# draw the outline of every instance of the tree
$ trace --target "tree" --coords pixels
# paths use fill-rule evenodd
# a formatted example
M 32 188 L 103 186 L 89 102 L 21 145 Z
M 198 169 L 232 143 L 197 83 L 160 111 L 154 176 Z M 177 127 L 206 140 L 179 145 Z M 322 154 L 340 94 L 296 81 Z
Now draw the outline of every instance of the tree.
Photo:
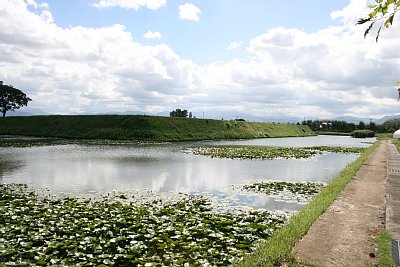
M 392 120 L 388 120 L 383 123 L 383 127 L 386 133 L 387 132 L 392 133 L 399 129 L 400 129 L 400 119 L 390 119 Z
M 360 121 L 357 127 L 358 130 L 365 130 L 366 128 L 366 126 L 364 122 L 362 121 Z
M 377 127 L 375 123 L 371 121 L 369 124 L 368 129 L 372 131 L 376 132 Z
M 400 7 L 400 0 L 375 0 L 375 4 L 369 6 L 371 11 L 368 16 L 359 19 L 357 24 L 362 25 L 360 24 L 370 23 L 364 34 L 364 39 L 373 27 L 379 21 L 380 25 L 377 32 L 376 38 L 376 42 L 378 41 L 381 30 L 384 25 L 387 28 L 393 24 L 393 20 L 396 13 Z
M 29 101 L 33 100 L 26 96 L 26 94 L 10 85 L 7 85 L 3 84 L 3 81 L 0 81 L 0 111 L 3 115 L 4 118 L 5 116 L 7 111 L 13 111 L 27 105 Z
M 188 110 L 175 109 L 177 110 L 170 112 L 170 117 L 182 117 L 186 118 L 188 115 Z

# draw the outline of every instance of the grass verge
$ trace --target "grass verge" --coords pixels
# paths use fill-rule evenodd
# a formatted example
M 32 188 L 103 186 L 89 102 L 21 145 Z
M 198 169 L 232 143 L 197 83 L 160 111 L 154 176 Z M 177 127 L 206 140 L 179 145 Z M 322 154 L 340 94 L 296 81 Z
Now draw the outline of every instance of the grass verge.
M 292 217 L 284 227 L 274 232 L 270 239 L 260 243 L 255 252 L 247 256 L 240 262 L 235 264 L 235 266 L 280 266 L 286 262 L 296 262 L 292 252 L 292 248 L 299 239 L 306 234 L 311 226 L 326 210 L 338 196 L 345 187 L 352 179 L 358 170 L 368 157 L 378 146 L 380 142 L 377 142 L 363 152 L 357 160 L 350 164 L 335 177 L 324 189 L 319 195 L 298 213 Z
M 393 133 L 377 133 L 376 136 L 378 140 L 389 140 L 393 138 Z
M 391 252 L 391 242 L 393 239 L 389 232 L 385 229 L 381 229 L 383 230 L 380 230 L 379 234 L 375 239 L 376 244 L 378 248 L 377 261 L 377 265 L 375 266 L 384 267 L 388 267 L 395 266 L 395 265 Z

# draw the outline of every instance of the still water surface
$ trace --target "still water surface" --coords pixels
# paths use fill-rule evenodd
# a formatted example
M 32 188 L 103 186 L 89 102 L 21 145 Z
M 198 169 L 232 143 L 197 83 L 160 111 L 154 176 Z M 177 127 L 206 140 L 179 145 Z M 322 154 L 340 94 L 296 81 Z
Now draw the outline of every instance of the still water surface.
M 334 177 L 348 164 L 356 159 L 359 155 L 336 153 L 325 153 L 309 159 L 237 160 L 212 158 L 187 154 L 181 151 L 188 147 L 203 145 L 237 145 L 303 147 L 326 145 L 331 146 L 358 147 L 366 147 L 376 139 L 356 139 L 348 137 L 330 136 L 318 136 L 314 137 L 288 138 L 275 138 L 233 141 L 211 141 L 157 144 L 119 145 L 64 145 L 18 148 L 0 148 L 0 183 L 26 183 L 36 188 L 47 188 L 51 191 L 78 194 L 108 193 L 112 190 L 150 190 L 155 193 L 174 193 L 178 192 L 194 194 L 209 194 L 232 205 L 284 210 L 298 210 L 303 204 L 282 201 L 278 198 L 273 198 L 257 194 L 247 194 L 236 189 L 231 185 L 241 185 L 268 180 L 289 181 L 305 181 L 328 182 Z

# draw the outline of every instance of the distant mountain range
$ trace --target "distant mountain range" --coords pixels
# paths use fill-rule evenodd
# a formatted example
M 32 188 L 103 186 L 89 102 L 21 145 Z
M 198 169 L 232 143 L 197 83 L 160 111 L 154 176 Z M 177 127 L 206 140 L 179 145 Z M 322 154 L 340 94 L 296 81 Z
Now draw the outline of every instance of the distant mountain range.
M 333 118 L 332 120 L 344 121 L 357 124 L 361 121 L 365 122 L 366 123 L 370 123 L 370 121 L 371 121 L 377 124 L 382 124 L 386 121 L 392 119 L 400 119 L 400 115 L 394 115 L 390 116 L 385 116 L 381 118 L 377 119 L 363 118 L 354 117 L 350 116 L 344 116 Z
M 256 116 L 240 112 L 225 111 L 206 111 L 204 112 L 193 112 L 193 116 L 197 118 L 213 119 L 222 120 L 220 119 L 226 120 L 243 119 L 247 121 L 262 122 L 289 123 L 293 123 L 302 122 L 304 118 L 293 117 L 284 115 L 280 116 Z M 394 115 L 390 116 L 385 116 L 381 118 L 377 119 L 364 118 L 348 116 L 342 116 L 333 118 L 325 119 L 328 120 L 333 120 L 344 121 L 357 124 L 361 121 L 368 123 L 371 121 L 377 124 L 381 124 L 388 120 L 393 119 L 400 119 L 400 115 Z M 22 111 L 18 110 L 14 112 L 7 112 L 6 116 L 21 116 L 44 115 L 52 115 L 40 109 L 30 108 Z M 130 115 L 144 115 L 165 116 L 169 116 L 169 111 L 167 111 L 156 113 L 151 113 L 140 111 L 128 111 L 124 112 L 120 112 L 98 113 L 94 115 L 107 114 Z M 306 120 L 325 120 L 320 118 L 313 118 L 307 117 Z M 73 114 L 76 115 L 93 115 L 93 114 L 86 113 L 84 114 Z
M 42 115 L 51 115 L 51 114 L 44 111 L 40 109 L 32 108 L 25 108 L 21 110 L 12 111 L 8 111 L 6 114 L 7 118 L 9 116 L 25 116 Z

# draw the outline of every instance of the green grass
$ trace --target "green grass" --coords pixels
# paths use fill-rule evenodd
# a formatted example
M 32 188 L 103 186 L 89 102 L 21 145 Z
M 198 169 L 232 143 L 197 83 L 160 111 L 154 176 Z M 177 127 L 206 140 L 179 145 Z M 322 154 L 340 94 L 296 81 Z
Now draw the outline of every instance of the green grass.
M 378 140 L 385 140 L 392 139 L 393 137 L 393 133 L 377 133 L 376 136 Z
M 52 116 L 10 117 L 0 118 L 0 134 L 17 135 L 23 135 L 47 137 L 73 138 L 78 139 L 101 139 L 140 140 L 163 141 L 176 141 L 230 139 L 243 139 L 269 137 L 285 137 L 308 136 L 315 135 L 308 126 L 280 124 L 215 120 L 201 119 L 174 118 L 138 115 L 104 115 L 82 116 L 71 116 L 56 115 Z
M 384 267 L 388 267 L 395 266 L 395 265 L 391 252 L 391 242 L 393 239 L 389 232 L 385 229 L 382 229 L 379 233 L 379 234 L 375 239 L 376 244 L 378 248 L 377 261 L 377 265 L 375 266 Z
M 350 133 L 342 132 L 330 132 L 320 131 L 316 131 L 316 134 L 321 135 L 329 135 L 344 136 L 350 136 Z
M 358 170 L 370 154 L 375 150 L 379 143 L 377 142 L 364 151 L 356 161 L 350 164 L 335 177 L 324 189 L 319 195 L 298 213 L 292 217 L 284 227 L 274 232 L 271 238 L 261 243 L 254 253 L 244 258 L 244 260 L 236 264 L 236 266 L 280 266 L 285 262 L 291 262 L 295 261 L 292 251 L 293 247 L 298 240 L 307 233 L 311 226 L 326 210 L 338 196 L 345 187 L 352 179 Z

